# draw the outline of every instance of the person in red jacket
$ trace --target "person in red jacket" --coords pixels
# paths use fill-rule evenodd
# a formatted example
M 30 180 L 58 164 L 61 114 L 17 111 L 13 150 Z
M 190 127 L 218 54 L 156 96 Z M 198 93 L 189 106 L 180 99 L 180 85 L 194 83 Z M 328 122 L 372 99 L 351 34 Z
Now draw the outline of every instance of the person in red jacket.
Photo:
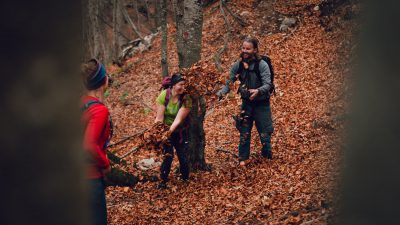
M 104 65 L 100 63 L 97 59 L 92 59 L 83 64 L 81 69 L 82 71 L 83 81 L 86 88 L 86 94 L 81 98 L 82 108 L 82 122 L 85 128 L 84 133 L 84 140 L 83 145 L 87 155 L 88 176 L 90 188 L 90 204 L 92 216 L 92 224 L 99 225 L 103 225 L 107 224 L 107 217 L 105 193 L 104 175 L 110 171 L 110 163 L 107 157 L 106 150 L 109 141 L 112 135 L 112 124 L 108 109 L 103 103 L 103 96 L 108 84 L 108 77 Z

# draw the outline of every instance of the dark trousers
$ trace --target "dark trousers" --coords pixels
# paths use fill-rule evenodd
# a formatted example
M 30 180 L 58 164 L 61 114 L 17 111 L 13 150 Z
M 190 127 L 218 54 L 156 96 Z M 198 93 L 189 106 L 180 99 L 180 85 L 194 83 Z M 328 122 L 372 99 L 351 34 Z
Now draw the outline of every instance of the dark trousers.
M 91 220 L 91 224 L 94 225 L 106 225 L 107 223 L 107 214 L 106 203 L 105 190 L 105 186 L 103 178 L 99 178 L 97 179 L 91 179 L 89 180 L 90 190 L 90 204 Z
M 167 182 L 171 167 L 174 155 L 173 149 L 175 148 L 177 156 L 179 161 L 180 166 L 180 172 L 183 179 L 189 179 L 189 167 L 186 155 L 188 147 L 188 135 L 186 131 L 177 132 L 173 132 L 169 140 L 171 145 L 163 145 L 163 149 L 164 159 L 161 166 L 161 173 L 160 177 L 162 181 Z
M 263 156 L 268 156 L 271 152 L 271 135 L 273 132 L 272 116 L 270 106 L 269 100 L 265 101 L 256 102 L 252 102 L 243 100 L 242 103 L 241 109 L 247 116 L 242 123 L 240 130 L 239 156 L 239 160 L 245 160 L 249 159 L 250 153 L 251 132 L 253 125 L 254 121 L 259 135 L 262 146 L 261 152 Z

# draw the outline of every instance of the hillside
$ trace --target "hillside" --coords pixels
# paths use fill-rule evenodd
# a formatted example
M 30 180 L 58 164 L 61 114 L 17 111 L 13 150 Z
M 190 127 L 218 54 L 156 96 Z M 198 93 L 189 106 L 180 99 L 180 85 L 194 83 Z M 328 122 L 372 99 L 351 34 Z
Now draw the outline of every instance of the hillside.
M 357 10 L 357 6 L 344 2 L 325 12 L 320 0 L 278 1 L 272 4 L 256 0 L 233 0 L 228 3 L 229 8 L 244 19 L 249 25 L 243 28 L 229 15 L 229 21 L 234 29 L 233 36 L 222 59 L 223 77 L 227 78 L 230 67 L 239 55 L 242 37 L 249 34 L 259 37 L 261 53 L 271 56 L 275 71 L 276 94 L 271 98 L 271 102 L 275 131 L 272 138 L 274 160 L 266 161 L 260 158 L 260 145 L 257 132 L 253 128 L 251 151 L 251 163 L 244 168 L 238 167 L 236 155 L 240 135 L 232 123 L 231 115 L 237 112 L 240 101 L 238 94 L 233 94 L 223 102 L 210 107 L 205 123 L 206 139 L 206 161 L 213 167 L 210 172 L 193 173 L 188 184 L 172 179 L 169 189 L 162 191 L 156 189 L 157 182 L 140 182 L 133 188 L 107 187 L 107 203 L 110 224 L 254 224 L 299 224 L 309 221 L 313 224 L 327 224 L 334 219 L 335 185 L 339 175 L 340 151 L 340 141 L 344 115 L 346 109 L 345 98 L 346 82 L 353 43 L 354 19 L 347 17 Z M 158 94 L 161 80 L 160 49 L 160 34 L 154 41 L 151 49 L 128 60 L 123 68 L 109 67 L 115 81 L 108 94 L 106 102 L 110 109 L 115 126 L 114 142 L 137 132 L 153 123 L 155 116 L 155 99 Z M 210 58 L 222 46 L 227 30 L 217 2 L 205 8 L 204 14 L 202 58 Z M 161 160 L 156 152 L 142 150 L 127 157 L 128 165 L 126 169 L 140 177 L 158 176 L 158 168 L 144 173 L 132 165 L 142 159 L 152 157 Z M 176 71 L 178 66 L 173 24 L 169 24 L 168 46 L 170 71 Z M 134 140 L 110 149 L 120 156 L 136 145 Z M 285 31 L 280 31 L 280 25 L 285 16 L 296 19 L 296 24 Z M 178 164 L 175 157 L 174 165 Z

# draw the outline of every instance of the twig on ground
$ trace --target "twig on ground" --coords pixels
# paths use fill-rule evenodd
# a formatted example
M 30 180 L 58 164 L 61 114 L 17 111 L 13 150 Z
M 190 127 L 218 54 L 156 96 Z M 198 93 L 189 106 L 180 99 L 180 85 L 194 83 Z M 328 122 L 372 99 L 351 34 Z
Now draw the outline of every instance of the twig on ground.
M 132 135 L 125 137 L 122 139 L 112 144 L 111 144 L 108 146 L 109 148 L 115 146 L 124 142 L 132 138 L 133 138 L 137 137 L 141 135 L 145 132 L 151 128 L 147 128 L 145 129 L 144 129 Z M 115 153 L 119 151 L 120 150 L 117 150 L 112 153 Z
M 221 152 L 229 154 L 236 158 L 237 158 L 239 157 L 235 154 L 227 150 L 222 148 L 223 147 L 217 147 L 216 150 L 217 152 Z
M 236 21 L 243 27 L 244 27 L 248 25 L 247 22 L 244 21 L 241 17 L 237 15 L 232 11 L 230 11 L 232 10 L 227 7 L 229 6 L 227 6 L 225 1 L 222 1 L 223 6 L 224 6 L 230 15 L 235 18 Z

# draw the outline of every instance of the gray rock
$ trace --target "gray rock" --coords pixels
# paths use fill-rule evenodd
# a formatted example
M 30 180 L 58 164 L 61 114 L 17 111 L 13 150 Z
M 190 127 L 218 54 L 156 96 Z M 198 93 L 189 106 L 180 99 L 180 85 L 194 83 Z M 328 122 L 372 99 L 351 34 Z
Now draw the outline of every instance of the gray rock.
M 240 16 L 245 17 L 246 17 L 250 16 L 250 12 L 248 11 L 244 11 L 240 13 Z
M 150 159 L 143 159 L 141 160 L 136 164 L 138 168 L 144 171 L 154 168 L 158 166 L 160 166 L 161 162 L 157 162 L 152 158 L 148 158 Z
M 289 27 L 293 27 L 296 23 L 296 18 L 293 18 L 285 17 L 282 22 L 281 26 L 284 25 L 288 26 Z
M 281 24 L 279 30 L 282 31 L 287 31 L 289 27 L 286 25 L 282 24 L 282 26 Z

